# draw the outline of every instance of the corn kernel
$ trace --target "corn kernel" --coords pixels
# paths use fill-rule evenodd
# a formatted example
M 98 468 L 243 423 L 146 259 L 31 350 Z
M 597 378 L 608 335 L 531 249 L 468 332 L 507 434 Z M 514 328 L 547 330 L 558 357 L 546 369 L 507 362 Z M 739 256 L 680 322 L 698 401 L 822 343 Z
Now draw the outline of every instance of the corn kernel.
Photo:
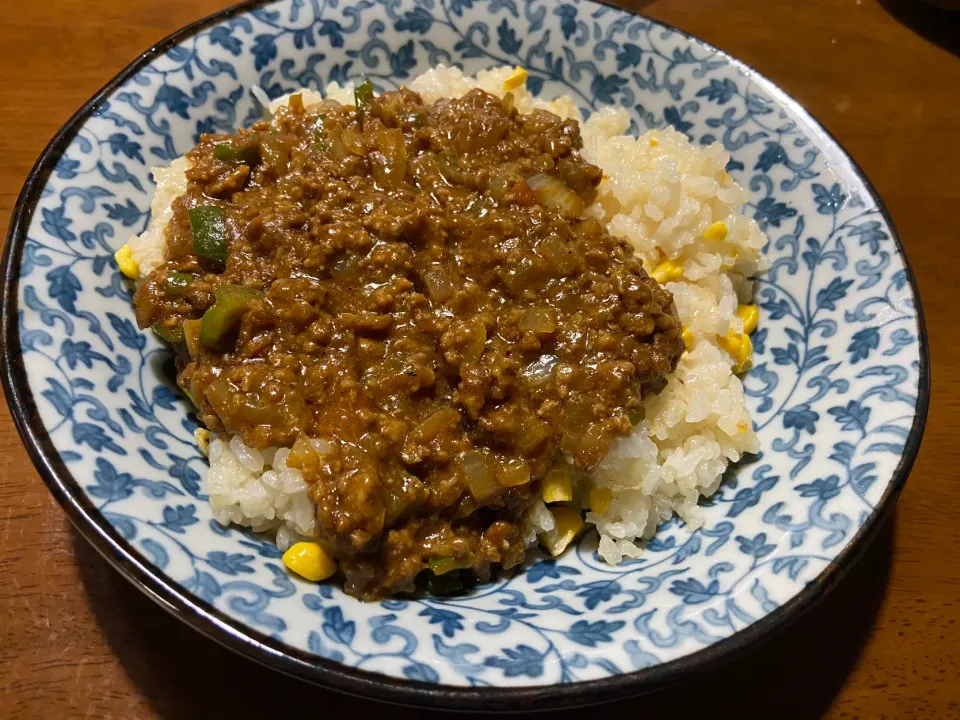
M 672 260 L 665 260 L 655 267 L 649 275 L 661 284 L 680 278 L 683 272 L 683 262 Z
M 114 257 L 121 272 L 129 278 L 136 279 L 139 275 L 139 264 L 133 257 L 129 245 L 125 244 L 115 253 Z
M 551 509 L 555 523 L 555 529 L 541 535 L 539 539 L 552 556 L 556 557 L 562 553 L 570 543 L 574 540 L 584 527 L 584 522 L 579 512 L 564 506 L 558 506 Z
M 706 240 L 713 242 L 719 242 L 724 241 L 728 233 L 728 229 L 724 222 L 718 221 L 713 223 L 704 231 L 703 236 Z
M 603 488 L 593 487 L 589 493 L 589 501 L 590 509 L 594 512 L 602 514 L 607 512 L 612 498 L 612 491 L 607 488 Z
M 560 465 L 551 469 L 545 477 L 542 483 L 542 500 L 546 503 L 550 503 L 567 502 L 573 500 L 573 495 L 569 471 L 567 465 Z
M 740 422 L 737 426 L 738 433 L 745 433 L 748 428 L 748 424 L 745 422 Z
M 755 305 L 747 304 L 745 305 L 740 305 L 737 310 L 737 314 L 743 322 L 743 332 L 749 335 L 756 329 L 759 318 L 759 308 Z
M 209 450 L 210 434 L 209 430 L 202 428 L 196 428 L 194 432 L 195 441 L 200 451 L 204 456 L 208 456 Z
M 738 334 L 731 331 L 725 336 L 717 336 L 718 345 L 729 353 L 735 362 L 733 370 L 736 375 L 747 371 L 752 367 L 752 359 L 753 347 L 752 342 L 747 334 Z
M 731 331 L 725 336 L 717 336 L 717 341 L 718 345 L 734 358 L 736 359 L 740 350 L 742 343 L 741 337 L 744 337 Z
M 323 550 L 319 544 L 310 542 L 298 542 L 291 546 L 282 556 L 283 563 L 291 571 L 310 581 L 317 582 L 328 578 L 334 574 L 337 570 L 336 562 Z
M 528 76 L 528 72 L 523 68 L 517 66 L 512 74 L 504 81 L 503 85 L 504 91 L 511 91 L 519 87 L 524 84 Z
M 693 332 L 687 327 L 682 327 L 681 337 L 686 350 L 690 350 L 694 347 L 695 339 Z
M 649 145 L 652 147 L 656 147 L 660 144 L 657 138 L 655 137 L 651 137 L 649 141 Z

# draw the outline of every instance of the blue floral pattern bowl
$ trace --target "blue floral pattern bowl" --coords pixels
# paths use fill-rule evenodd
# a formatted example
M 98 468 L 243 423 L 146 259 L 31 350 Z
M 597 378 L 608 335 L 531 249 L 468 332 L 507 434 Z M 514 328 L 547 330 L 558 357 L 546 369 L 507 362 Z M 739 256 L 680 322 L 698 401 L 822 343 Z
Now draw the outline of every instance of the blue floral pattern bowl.
M 929 395 L 928 356 L 920 305 L 906 258 L 882 204 L 858 169 L 829 135 L 776 86 L 719 50 L 650 20 L 591 2 L 540 0 L 283 0 L 247 3 L 186 28 L 144 54 L 78 112 L 50 144 L 36 165 L 19 201 L 4 255 L 3 366 L 7 397 L 31 455 L 51 489 L 84 535 L 132 581 L 202 632 L 268 665 L 343 690 L 400 702 L 490 709 L 587 703 L 647 689 L 723 657 L 787 620 L 822 594 L 866 543 L 902 487 L 919 446 Z M 213 521 L 204 494 L 204 460 L 193 443 L 194 419 L 171 379 L 169 353 L 134 324 L 129 291 L 113 260 L 114 251 L 148 222 L 152 165 L 164 165 L 193 146 L 201 133 L 230 131 L 259 117 L 248 89 L 257 84 L 270 95 L 368 76 L 381 89 L 394 88 L 437 63 L 460 65 L 467 73 L 502 63 L 527 67 L 534 94 L 573 96 L 586 114 L 608 103 L 628 108 L 636 131 L 670 124 L 699 144 L 720 141 L 733 156 L 727 169 L 752 193 L 746 210 L 769 235 L 772 267 L 756 286 L 762 328 L 755 334 L 755 366 L 745 382 L 763 452 L 731 471 L 718 493 L 705 503 L 706 526 L 692 535 L 676 522 L 664 524 L 642 558 L 613 567 L 598 563 L 590 535 L 558 560 L 536 559 L 526 569 L 464 597 L 407 599 L 363 605 L 332 585 L 311 585 L 287 575 L 271 542 Z

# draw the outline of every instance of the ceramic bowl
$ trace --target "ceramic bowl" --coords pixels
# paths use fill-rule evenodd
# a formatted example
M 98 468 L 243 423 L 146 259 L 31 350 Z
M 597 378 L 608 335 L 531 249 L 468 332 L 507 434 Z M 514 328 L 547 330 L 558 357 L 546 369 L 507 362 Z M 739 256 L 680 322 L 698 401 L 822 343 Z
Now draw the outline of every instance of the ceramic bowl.
M 920 442 L 929 396 L 928 352 L 917 291 L 902 247 L 880 199 L 851 159 L 799 105 L 755 71 L 721 51 L 674 29 L 602 4 L 545 0 L 397 0 L 369 2 L 283 0 L 245 3 L 185 28 L 147 51 L 77 112 L 44 151 L 19 198 L 4 255 L 2 334 L 5 390 L 26 446 L 47 484 L 84 536 L 130 580 L 197 630 L 266 665 L 344 691 L 401 703 L 489 710 L 578 705 L 618 697 L 659 686 L 729 656 L 794 617 L 826 591 L 870 539 L 903 486 Z M 202 133 L 231 131 L 254 121 L 261 112 L 248 91 L 256 84 L 273 97 L 297 88 L 367 77 L 380 89 L 394 88 L 439 62 L 472 72 L 499 64 L 525 65 L 534 94 L 574 96 L 585 114 L 610 103 L 629 109 L 634 132 L 670 124 L 698 143 L 721 142 L 732 155 L 728 170 L 752 193 L 745 210 L 769 234 L 772 268 L 755 286 L 762 317 L 754 337 L 755 367 L 744 381 L 763 451 L 732 470 L 718 492 L 705 503 L 706 526 L 691 535 L 676 521 L 665 523 L 640 559 L 614 567 L 599 563 L 590 535 L 556 561 L 542 559 L 467 596 L 359 603 L 333 584 L 314 585 L 289 576 L 269 540 L 213 522 L 204 494 L 205 462 L 193 442 L 194 419 L 172 380 L 170 353 L 134 324 L 129 288 L 112 260 L 114 251 L 146 225 L 153 186 L 149 170 L 187 151 Z

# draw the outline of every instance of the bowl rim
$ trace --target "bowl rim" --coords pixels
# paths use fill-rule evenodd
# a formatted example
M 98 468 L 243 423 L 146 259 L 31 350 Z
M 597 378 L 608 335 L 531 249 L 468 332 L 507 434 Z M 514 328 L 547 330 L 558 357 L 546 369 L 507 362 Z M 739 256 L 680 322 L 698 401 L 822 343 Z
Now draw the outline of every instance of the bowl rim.
M 698 37 L 658 20 L 649 20 L 713 51 L 743 73 L 761 78 L 791 103 L 791 109 L 831 142 L 873 199 L 895 242 L 914 298 L 918 329 L 919 375 L 915 415 L 901 457 L 875 509 L 847 544 L 817 577 L 785 603 L 742 630 L 707 647 L 665 663 L 606 678 L 566 684 L 476 688 L 424 683 L 357 669 L 294 648 L 234 620 L 205 601 L 185 591 L 136 551 L 95 508 L 59 455 L 42 422 L 28 383 L 19 338 L 18 288 L 23 246 L 42 191 L 56 163 L 86 121 L 98 110 L 103 101 L 134 74 L 175 45 L 224 20 L 268 4 L 274 0 L 245 0 L 187 25 L 159 41 L 127 65 L 77 110 L 51 139 L 28 174 L 13 211 L 0 266 L 0 374 L 8 405 L 21 439 L 41 477 L 78 531 L 117 570 L 153 601 L 197 631 L 236 653 L 288 675 L 361 698 L 411 706 L 480 711 L 514 711 L 577 707 L 622 699 L 668 686 L 689 675 L 712 668 L 779 632 L 819 601 L 839 583 L 888 520 L 917 456 L 927 418 L 930 396 L 929 345 L 918 286 L 890 213 L 861 168 L 827 129 L 777 85 L 745 63 Z M 603 0 L 587 0 L 638 17 L 646 16 Z

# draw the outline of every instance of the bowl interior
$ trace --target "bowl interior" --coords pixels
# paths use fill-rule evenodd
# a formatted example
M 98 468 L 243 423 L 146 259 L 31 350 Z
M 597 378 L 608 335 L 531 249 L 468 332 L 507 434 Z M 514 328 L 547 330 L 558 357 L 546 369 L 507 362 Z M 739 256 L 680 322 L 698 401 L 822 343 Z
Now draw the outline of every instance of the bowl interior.
M 914 288 L 895 234 L 881 205 L 850 160 L 826 133 L 774 85 L 715 49 L 641 17 L 587 2 L 447 0 L 357 4 L 286 1 L 231 11 L 190 31 L 139 61 L 82 113 L 46 159 L 52 173 L 33 178 L 32 217 L 24 214 L 10 241 L 19 335 L 9 381 L 23 401 L 14 411 L 43 445 L 48 481 L 128 570 L 161 588 L 212 633 L 217 622 L 235 637 L 251 636 L 247 652 L 296 656 L 322 680 L 333 663 L 395 678 L 463 686 L 549 685 L 606 678 L 679 660 L 744 630 L 793 600 L 845 551 L 902 483 L 919 439 L 927 369 Z M 467 73 L 499 64 L 524 65 L 534 93 L 572 95 L 585 113 L 610 103 L 629 108 L 636 132 L 670 123 L 697 143 L 721 142 L 732 155 L 728 169 L 752 194 L 746 210 L 769 233 L 772 268 L 755 286 L 762 317 L 754 338 L 755 364 L 745 384 L 764 452 L 735 468 L 705 507 L 707 526 L 692 535 L 676 522 L 664 524 L 642 558 L 613 568 L 597 562 L 591 535 L 556 562 L 540 558 L 523 571 L 461 598 L 359 603 L 331 585 L 310 585 L 287 575 L 271 542 L 213 521 L 204 496 L 204 463 L 193 442 L 194 419 L 172 380 L 171 360 L 153 336 L 136 330 L 127 286 L 111 256 L 149 220 L 152 165 L 164 165 L 190 148 L 202 133 L 231 131 L 260 117 L 248 89 L 257 84 L 270 95 L 366 76 L 382 89 L 397 87 L 437 63 L 460 65 Z

